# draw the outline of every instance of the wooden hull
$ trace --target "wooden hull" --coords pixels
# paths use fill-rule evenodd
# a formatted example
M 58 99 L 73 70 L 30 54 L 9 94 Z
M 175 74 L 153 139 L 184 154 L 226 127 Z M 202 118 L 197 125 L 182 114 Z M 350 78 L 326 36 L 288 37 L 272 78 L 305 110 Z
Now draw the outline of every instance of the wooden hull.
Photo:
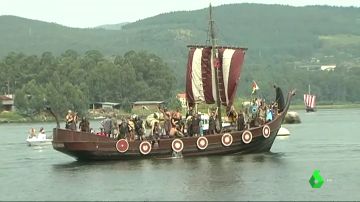
M 53 140 L 52 144 L 54 149 L 80 160 L 90 161 L 93 160 L 124 160 L 150 158 L 170 158 L 174 155 L 172 144 L 175 138 L 164 139 L 160 139 L 158 146 L 153 146 L 148 154 L 142 154 L 140 151 L 140 141 L 128 142 L 129 146 L 127 152 L 119 152 L 117 148 L 116 149 L 117 140 L 107 137 L 98 136 L 90 133 L 69 130 L 65 129 L 55 128 L 53 131 Z M 289 93 L 287 102 L 284 111 L 277 116 L 274 120 L 266 124 L 270 129 L 270 135 L 266 138 L 263 134 L 263 128 L 266 126 L 261 126 L 248 129 L 247 134 L 249 130 L 252 135 L 252 140 L 248 143 L 244 143 L 242 135 L 243 136 L 244 131 L 233 131 L 203 136 L 208 139 L 208 146 L 204 149 L 199 149 L 197 143 L 198 137 L 189 137 L 181 138 L 183 144 L 183 148 L 181 152 L 181 156 L 186 157 L 193 156 L 222 155 L 238 153 L 252 153 L 269 152 L 276 137 L 289 106 L 291 98 L 294 95 Z M 233 140 L 231 144 L 225 147 L 222 140 L 224 134 L 228 135 L 231 134 Z

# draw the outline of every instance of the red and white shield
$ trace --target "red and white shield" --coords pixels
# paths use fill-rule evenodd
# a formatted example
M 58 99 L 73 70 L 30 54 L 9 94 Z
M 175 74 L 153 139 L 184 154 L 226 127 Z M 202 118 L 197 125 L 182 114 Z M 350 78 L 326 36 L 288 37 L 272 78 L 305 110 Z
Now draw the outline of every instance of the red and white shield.
M 202 150 L 206 149 L 208 145 L 208 141 L 206 137 L 199 137 L 197 140 L 197 147 Z
M 151 143 L 147 141 L 142 141 L 144 142 L 141 142 L 139 146 L 139 151 L 140 149 L 141 154 L 145 155 L 150 153 L 151 149 L 152 149 L 151 144 Z
M 229 133 L 225 133 L 224 135 L 223 133 L 221 140 L 223 145 L 226 146 L 230 146 L 232 144 L 233 140 L 233 138 L 231 134 Z
M 118 140 L 116 144 L 116 148 L 118 152 L 123 153 L 127 151 L 129 147 L 128 141 L 125 139 L 122 139 Z
M 268 125 L 264 125 L 263 130 L 262 128 L 262 133 L 265 138 L 266 138 L 270 137 L 270 133 L 271 131 L 269 126 Z
M 253 137 L 251 132 L 247 130 L 243 132 L 242 136 L 242 140 L 245 144 L 249 144 L 252 140 L 252 136 Z
M 181 152 L 183 149 L 184 145 L 182 140 L 180 139 L 174 139 L 172 142 L 172 147 L 173 151 L 177 152 Z

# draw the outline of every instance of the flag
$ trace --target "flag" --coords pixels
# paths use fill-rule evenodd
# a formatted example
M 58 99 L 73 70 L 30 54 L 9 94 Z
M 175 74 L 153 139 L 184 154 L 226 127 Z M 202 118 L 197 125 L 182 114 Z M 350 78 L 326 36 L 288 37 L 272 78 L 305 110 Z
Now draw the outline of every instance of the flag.
M 259 90 L 259 88 L 255 81 L 253 81 L 252 86 L 252 95 L 256 93 L 257 90 Z

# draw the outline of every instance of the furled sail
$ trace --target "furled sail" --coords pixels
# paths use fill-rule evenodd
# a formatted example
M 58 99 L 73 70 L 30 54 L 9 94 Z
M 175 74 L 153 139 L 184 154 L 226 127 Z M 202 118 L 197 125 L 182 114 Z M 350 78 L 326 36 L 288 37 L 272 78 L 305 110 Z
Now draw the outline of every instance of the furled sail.
M 305 94 L 304 95 L 304 100 L 305 106 L 311 108 L 315 108 L 315 101 L 316 97 L 315 95 Z
M 212 54 L 212 46 L 189 46 L 189 50 L 186 79 L 186 97 L 189 104 L 191 105 L 195 103 L 204 102 L 208 104 L 213 104 L 217 100 L 215 71 L 218 69 L 218 82 L 219 96 L 221 103 L 226 106 L 232 105 L 236 92 L 244 59 L 245 49 L 244 48 L 224 47 L 217 47 L 214 49 L 217 54 Z M 213 55 L 217 56 L 214 60 Z

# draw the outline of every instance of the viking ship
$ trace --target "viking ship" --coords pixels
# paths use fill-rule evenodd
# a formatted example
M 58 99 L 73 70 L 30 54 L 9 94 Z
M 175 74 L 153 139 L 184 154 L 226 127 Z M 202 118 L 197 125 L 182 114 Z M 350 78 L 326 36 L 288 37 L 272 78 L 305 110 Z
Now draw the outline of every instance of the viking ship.
M 304 100 L 305 108 L 306 112 L 315 112 L 315 106 L 316 96 L 311 94 L 310 88 L 310 84 L 308 87 L 308 93 L 305 93 L 304 96 Z
M 152 158 L 164 158 L 198 156 L 213 155 L 240 154 L 247 153 L 268 152 L 271 148 L 279 130 L 282 122 L 289 108 L 290 102 L 295 92 L 291 91 L 287 94 L 285 103 L 281 103 L 278 113 L 273 120 L 263 125 L 250 127 L 240 131 L 223 127 L 221 118 L 216 119 L 218 128 L 213 134 L 209 134 L 202 136 L 187 136 L 180 138 L 172 137 L 174 138 L 159 139 L 155 145 L 147 140 L 139 140 L 129 141 L 126 139 L 116 139 L 104 136 L 98 136 L 91 133 L 77 131 L 59 128 L 59 125 L 53 129 L 53 140 L 52 144 L 54 149 L 73 157 L 78 160 L 92 161 L 93 160 L 122 160 Z M 215 44 L 215 35 L 213 27 L 214 22 L 212 18 L 212 9 L 210 4 L 210 19 L 209 23 L 211 39 L 211 45 L 195 46 L 188 46 L 189 50 L 186 77 L 186 97 L 189 105 L 194 105 L 200 102 L 207 104 L 216 104 L 220 115 L 222 105 L 227 107 L 232 105 L 236 96 L 236 91 L 244 59 L 246 48 L 242 48 L 229 46 L 219 46 Z M 276 97 L 283 97 L 282 92 L 277 86 Z

